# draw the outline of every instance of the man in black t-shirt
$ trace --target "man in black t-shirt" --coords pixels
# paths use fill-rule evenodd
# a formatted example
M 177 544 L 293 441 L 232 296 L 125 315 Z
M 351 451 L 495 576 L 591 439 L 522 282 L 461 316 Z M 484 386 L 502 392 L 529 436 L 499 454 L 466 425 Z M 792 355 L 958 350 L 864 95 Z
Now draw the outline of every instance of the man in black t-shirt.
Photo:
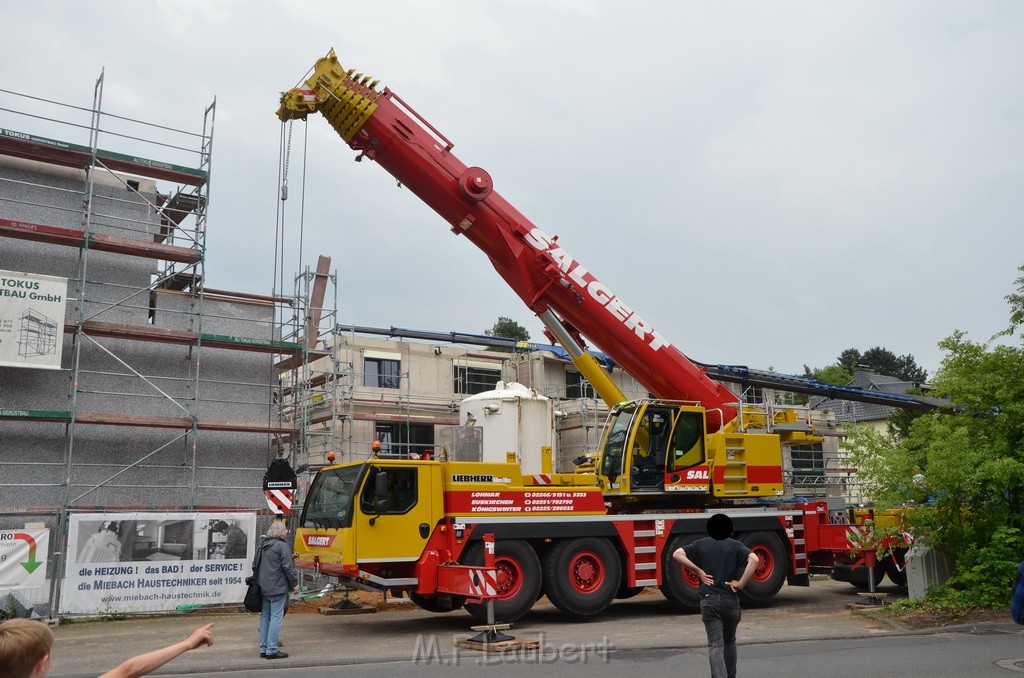
M 736 630 L 742 617 L 736 593 L 746 585 L 759 564 L 759 558 L 740 541 L 731 538 L 733 527 L 731 519 L 726 514 L 715 514 L 708 519 L 707 536 L 673 552 L 674 559 L 699 577 L 701 583 L 699 587 L 701 614 L 708 638 L 709 656 L 712 678 L 736 678 Z

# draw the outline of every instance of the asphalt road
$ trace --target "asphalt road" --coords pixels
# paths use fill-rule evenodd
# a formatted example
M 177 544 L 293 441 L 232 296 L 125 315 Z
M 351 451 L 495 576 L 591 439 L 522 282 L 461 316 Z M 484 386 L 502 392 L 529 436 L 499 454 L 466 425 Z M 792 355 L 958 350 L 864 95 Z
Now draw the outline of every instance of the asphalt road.
M 258 658 L 257 616 L 239 613 L 214 615 L 206 613 L 67 624 L 57 627 L 51 675 L 56 678 L 96 676 L 134 654 L 157 648 L 184 637 L 195 627 L 214 621 L 215 646 L 186 653 L 158 672 L 201 677 L 222 672 L 242 676 L 324 676 L 345 673 L 371 676 L 478 675 L 482 669 L 495 676 L 528 670 L 537 676 L 554 675 L 621 676 L 625 673 L 707 675 L 706 639 L 699 615 L 678 613 L 655 589 L 616 604 L 588 623 L 573 623 L 543 599 L 512 630 L 517 639 L 539 642 L 540 652 L 485 657 L 472 650 L 458 650 L 455 641 L 469 637 L 474 620 L 462 610 L 438 616 L 407 605 L 373 614 L 342 616 L 288 614 L 281 633 L 289 659 L 272 662 Z M 741 675 L 773 676 L 882 674 L 888 676 L 995 676 L 996 660 L 1024 657 L 1024 637 L 1011 622 L 974 628 L 979 634 L 913 632 L 851 612 L 846 606 L 859 601 L 856 589 L 846 584 L 818 579 L 810 588 L 784 587 L 769 607 L 744 609 L 739 631 Z M 894 598 L 898 589 L 882 587 Z
M 992 633 L 946 633 L 931 635 L 902 635 L 861 639 L 789 642 L 740 646 L 737 675 L 761 678 L 819 678 L 830 675 L 892 676 L 902 678 L 1010 678 L 1015 675 L 1024 675 L 1024 630 Z M 252 678 L 324 678 L 337 676 L 342 672 L 368 678 L 421 678 L 425 676 L 478 677 L 486 673 L 490 678 L 519 677 L 527 671 L 534 678 L 559 677 L 620 678 L 624 675 L 675 676 L 709 676 L 707 656 L 703 650 L 627 650 L 585 655 L 550 650 L 516 655 L 483 657 L 473 652 L 459 652 L 417 661 L 372 663 L 359 665 L 288 668 L 283 661 L 265 669 L 233 671 L 224 675 Z M 209 675 L 195 672 L 189 676 Z

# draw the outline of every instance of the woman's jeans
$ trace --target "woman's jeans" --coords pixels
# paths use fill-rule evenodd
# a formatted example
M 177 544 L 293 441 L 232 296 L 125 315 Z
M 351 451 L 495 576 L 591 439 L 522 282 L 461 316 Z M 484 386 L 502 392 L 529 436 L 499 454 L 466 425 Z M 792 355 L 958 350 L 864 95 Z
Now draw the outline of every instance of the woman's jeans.
M 735 678 L 737 661 L 736 644 L 736 631 L 741 618 L 741 612 L 737 596 L 733 594 L 708 594 L 701 597 L 700 606 L 702 620 L 705 626 L 708 639 L 709 657 L 712 678 Z
M 263 604 L 259 622 L 260 648 L 261 654 L 273 655 L 277 653 L 280 628 L 288 596 L 288 593 L 263 597 Z

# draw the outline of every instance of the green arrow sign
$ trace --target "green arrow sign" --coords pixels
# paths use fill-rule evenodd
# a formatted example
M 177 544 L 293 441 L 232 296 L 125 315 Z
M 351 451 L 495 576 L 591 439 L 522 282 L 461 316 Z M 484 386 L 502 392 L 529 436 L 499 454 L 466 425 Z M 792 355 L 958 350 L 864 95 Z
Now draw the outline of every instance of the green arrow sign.
M 34 572 L 43 562 L 36 560 L 37 544 L 35 539 L 30 535 L 25 533 L 15 532 L 12 538 L 27 541 L 29 548 L 28 561 L 20 563 L 26 570 L 30 574 Z

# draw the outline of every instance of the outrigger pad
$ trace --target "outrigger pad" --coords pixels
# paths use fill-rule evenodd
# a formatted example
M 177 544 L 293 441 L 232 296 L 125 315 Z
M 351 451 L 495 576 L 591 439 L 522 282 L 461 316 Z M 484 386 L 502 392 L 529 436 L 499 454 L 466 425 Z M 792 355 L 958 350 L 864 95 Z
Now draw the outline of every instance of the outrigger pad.
M 320 613 L 326 615 L 342 615 L 353 614 L 374 613 L 378 611 L 375 607 L 366 605 L 360 605 L 351 601 L 347 597 L 332 605 L 319 608 Z
M 514 636 L 503 633 L 502 631 L 511 629 L 511 624 L 498 624 L 494 625 L 471 627 L 473 630 L 482 631 L 477 635 L 466 640 L 467 642 L 481 644 L 486 644 L 497 643 L 515 640 Z

